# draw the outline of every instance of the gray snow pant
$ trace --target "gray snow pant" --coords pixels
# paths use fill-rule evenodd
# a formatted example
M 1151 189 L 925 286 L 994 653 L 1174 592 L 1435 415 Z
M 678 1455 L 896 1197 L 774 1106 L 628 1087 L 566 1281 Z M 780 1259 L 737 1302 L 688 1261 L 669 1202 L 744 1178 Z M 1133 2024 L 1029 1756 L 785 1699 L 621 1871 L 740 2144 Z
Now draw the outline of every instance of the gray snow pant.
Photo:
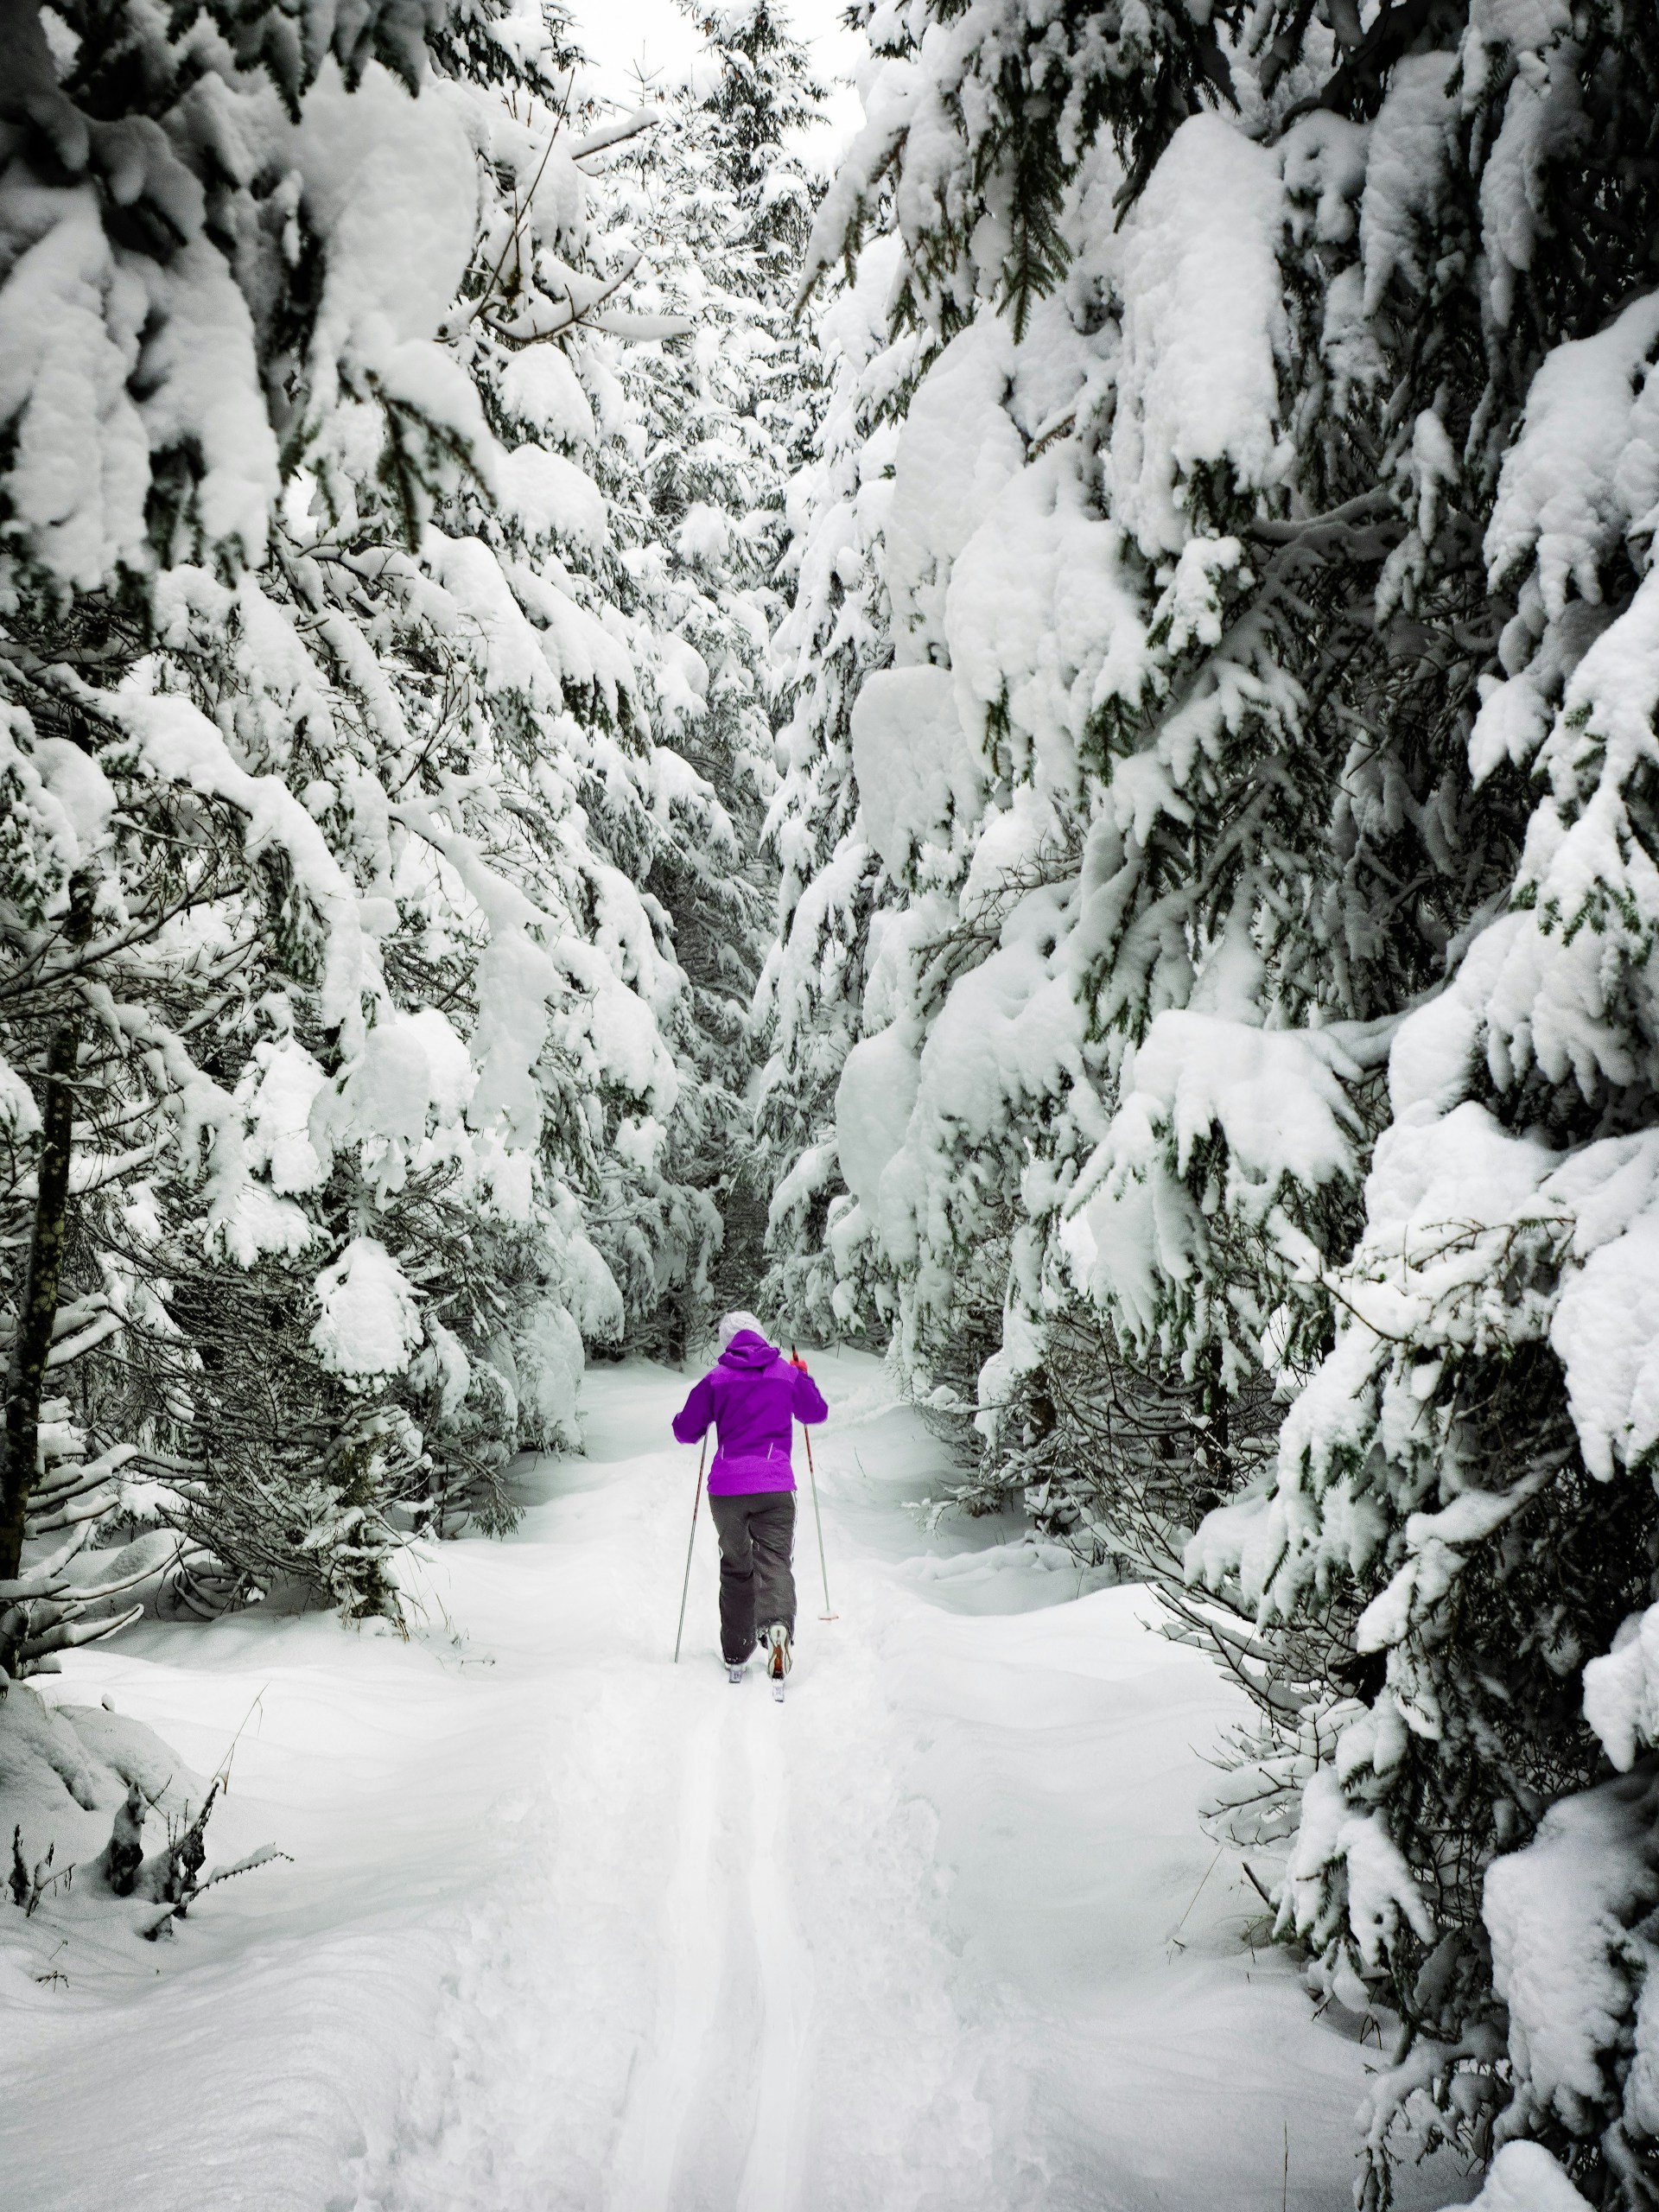
M 793 1639 L 796 1601 L 791 1562 L 795 1513 L 795 1493 L 775 1491 L 710 1497 L 709 1503 L 721 1548 L 720 1616 L 722 1653 L 728 1664 L 741 1664 L 755 1648 L 757 1634 L 782 1621 Z

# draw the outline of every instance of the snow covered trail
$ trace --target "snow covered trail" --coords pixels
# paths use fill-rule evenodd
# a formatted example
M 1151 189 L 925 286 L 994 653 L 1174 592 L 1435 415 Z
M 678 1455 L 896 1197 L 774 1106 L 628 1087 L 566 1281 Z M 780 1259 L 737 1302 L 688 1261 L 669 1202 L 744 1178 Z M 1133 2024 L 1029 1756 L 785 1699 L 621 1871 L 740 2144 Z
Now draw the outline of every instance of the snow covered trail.
M 36 1983 L 15 1942 L 0 1936 L 0 2001 L 29 2015 L 10 2033 L 7 2196 L 39 2212 L 1340 2212 L 1352 2181 L 1352 2119 L 1368 2054 L 1310 2013 L 1286 1961 L 1242 1942 L 1255 1897 L 1192 1817 L 1229 1697 L 1204 1662 L 1147 1634 L 1140 1592 L 1098 1589 L 1007 1529 L 963 1527 L 924 1541 L 901 1501 L 925 1492 L 939 1452 L 866 1358 L 815 1360 L 833 1408 L 817 1456 L 838 1622 L 823 1627 L 810 1509 L 798 1527 L 801 1660 L 781 1710 L 758 1675 L 731 1688 L 717 1662 L 713 1532 L 702 1516 L 682 1665 L 669 1664 L 696 1465 L 664 1439 L 686 1378 L 638 1363 L 588 1376 L 589 1456 L 536 1465 L 518 1534 L 423 1550 L 413 1582 L 425 1623 L 410 1641 L 252 1613 L 204 1630 L 151 1629 L 116 1651 L 79 1654 L 49 1694 L 68 1702 L 107 1695 L 209 1770 L 251 1704 L 217 1845 L 227 1857 L 270 1837 L 295 1857 L 212 1894 L 142 1972 L 113 1956 L 72 1960 L 67 1985 Z M 1448 2171 L 1404 2180 L 1402 2207 L 1439 2205 L 1465 2193 Z

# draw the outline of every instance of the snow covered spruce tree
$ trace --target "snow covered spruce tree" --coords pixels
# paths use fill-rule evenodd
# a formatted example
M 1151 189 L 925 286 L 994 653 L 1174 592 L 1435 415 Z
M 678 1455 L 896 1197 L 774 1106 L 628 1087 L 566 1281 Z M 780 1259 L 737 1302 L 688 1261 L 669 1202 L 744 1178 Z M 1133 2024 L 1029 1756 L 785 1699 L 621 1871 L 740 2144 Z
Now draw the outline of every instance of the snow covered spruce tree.
M 820 219 L 820 256 L 889 219 L 887 245 L 863 245 L 858 270 L 938 356 L 911 397 L 900 371 L 887 404 L 903 419 L 856 442 L 890 613 L 865 654 L 894 660 L 855 690 L 843 760 L 810 762 L 856 821 L 816 872 L 826 886 L 874 863 L 903 918 L 870 930 L 859 951 L 866 1037 L 839 1073 L 838 1153 L 851 1198 L 830 1236 L 849 1297 L 898 1298 L 909 1338 L 951 1336 L 950 1304 L 998 1240 L 1007 1258 L 990 1310 L 1015 1288 L 1002 1361 L 984 1382 L 988 1412 L 1033 1359 L 1061 1208 L 1083 1285 L 1158 1357 L 1210 1361 L 1223 1395 L 1248 1371 L 1284 1297 L 1261 1274 L 1274 1249 L 1260 1231 L 1294 1161 L 1320 1189 L 1284 1198 L 1315 1226 L 1353 1216 L 1354 1138 L 1377 1116 L 1378 1019 L 1436 973 L 1453 928 L 1502 883 L 1511 849 L 1499 799 L 1474 835 L 1456 784 L 1474 683 L 1447 690 L 1424 631 L 1459 619 L 1484 593 L 1466 520 L 1446 501 L 1421 516 L 1445 542 L 1425 582 L 1387 503 L 1407 499 L 1412 461 L 1390 462 L 1383 360 L 1328 359 L 1324 296 L 1357 292 L 1362 170 L 1344 127 L 1319 113 L 1270 150 L 1221 116 L 1195 112 L 1179 133 L 1151 92 L 1166 62 L 1190 87 L 1234 73 L 1265 137 L 1310 84 L 1218 48 L 1170 15 L 1150 46 L 1107 10 L 1089 17 L 1112 63 L 1079 48 L 1068 108 L 1065 40 L 1031 33 L 1042 96 L 1010 122 L 981 10 L 942 27 L 880 14 L 868 122 Z M 1084 1246 L 1102 1206 L 1125 1203 L 1151 1225 L 1154 1155 L 1190 1198 L 1160 1208 L 1168 1268 L 1138 1235 L 1104 1240 L 1128 1273 L 1106 1283 Z M 1265 1081 L 1308 1102 L 1309 1127 L 1222 1128 L 1222 1100 Z M 1213 1033 L 1235 1058 L 1177 1143 L 1173 1096 Z M 1112 1111 L 1141 1089 L 1147 1102 L 1101 1151 Z M 1057 138 L 1103 106 L 1115 134 Z M 1300 373 L 1308 435 L 1293 435 L 1292 380 Z M 1212 359 L 1217 321 L 1230 330 L 1230 361 Z M 1144 1121 L 1143 1158 L 1123 1149 Z
M 725 820 L 713 789 L 657 739 L 696 711 L 677 643 L 631 603 L 603 479 L 605 446 L 632 450 L 619 353 L 663 328 L 614 304 L 638 264 L 589 214 L 588 165 L 656 118 L 588 126 L 561 22 L 486 11 L 449 25 L 437 10 L 377 47 L 373 17 L 296 52 L 275 16 L 175 30 L 41 17 L 9 149 L 10 256 L 0 305 L 8 372 L 6 1052 L 13 1278 L 6 1498 L 16 1652 L 80 1632 L 57 1557 L 16 1576 L 22 1516 L 46 1448 L 35 1527 L 163 1524 L 175 1591 L 211 1600 L 296 1575 L 359 1611 L 392 1609 L 389 1515 L 504 1510 L 499 1471 L 518 1445 L 572 1439 L 583 1340 L 624 1326 L 623 1296 L 586 1226 L 591 1215 L 622 1254 L 662 1233 L 655 1154 L 675 1116 L 684 984 L 666 911 L 638 887 L 671 850 L 709 847 Z M 45 1361 L 73 1368 L 75 1401 L 42 1401 Z
M 1245 1493 L 1206 1523 L 1185 1564 L 1225 1608 L 1185 1602 L 1263 1708 L 1262 1764 L 1235 1792 L 1259 1828 L 1300 1824 L 1280 1924 L 1314 1950 L 1323 1986 L 1400 2021 L 1400 2067 L 1378 2085 L 1362 2199 L 1382 2202 L 1405 2103 L 1482 2154 L 1498 2128 L 1542 2135 L 1599 2201 L 1651 2201 L 1638 2048 L 1640 1935 L 1650 1832 L 1629 1785 L 1593 1821 L 1630 1838 L 1623 1888 L 1582 1892 L 1622 1999 L 1584 2012 L 1599 2090 L 1550 2061 L 1519 2002 L 1543 1936 L 1518 1904 L 1528 1853 L 1482 1878 L 1603 1756 L 1581 1713 L 1582 1670 L 1653 1592 L 1640 1255 L 1650 1122 L 1644 778 L 1656 696 L 1642 643 L 1654 500 L 1644 407 L 1652 332 L 1654 23 L 1624 7 L 1262 10 L 874 9 L 866 124 L 819 218 L 815 260 L 846 252 L 927 364 L 841 428 L 841 481 L 805 489 L 799 558 L 825 573 L 801 681 L 800 758 L 779 823 L 799 858 L 779 976 L 772 1090 L 789 1141 L 773 1206 L 786 1268 L 834 1267 L 841 1314 L 891 1313 L 925 1378 L 1002 1308 L 976 1395 L 990 1458 L 1082 1541 L 1175 1579 L 1205 1494 Z M 1295 1400 L 1271 1480 L 1252 1480 L 1277 1421 L 1267 1389 Z
M 430 18 L 416 10 L 316 11 L 305 47 L 277 35 L 278 19 L 196 14 L 169 32 L 141 10 L 60 11 L 22 6 L 8 20 L 0 187 L 0 359 L 3 359 L 5 909 L 9 1251 L 12 1260 L 0 1551 L 9 1662 L 44 1635 L 74 1639 L 71 1617 L 41 1621 L 34 1581 L 17 1582 L 25 1511 L 43 1461 L 52 1475 L 42 1526 L 89 1530 L 136 1439 L 109 1440 L 79 1473 L 92 1410 L 127 1380 L 115 1339 L 153 1316 L 121 1249 L 153 1241 L 155 1171 L 168 1161 L 193 1179 L 205 1135 L 222 1126 L 229 1100 L 207 1071 L 218 1037 L 264 965 L 264 945 L 308 916 L 334 1021 L 360 1033 L 360 933 L 318 827 L 283 785 L 251 775 L 213 726 L 157 699 L 153 649 L 165 624 L 164 577 L 245 573 L 264 557 L 281 474 L 282 419 L 307 371 L 334 361 L 351 334 L 315 310 L 329 226 L 321 224 L 303 270 L 299 192 L 307 165 L 329 188 L 353 181 L 341 139 L 350 102 L 383 90 L 413 115 Z M 367 1604 L 378 1602 L 379 1540 L 363 1514 L 329 1500 L 305 1521 L 319 1570 Z M 48 1371 L 70 1367 L 77 1402 L 44 1396 Z M 37 1577 L 55 1592 L 62 1579 L 49 1559 Z
M 1375 2099 L 1375 2150 L 1402 2096 L 1421 2089 L 1463 2140 L 1541 2139 L 1592 2202 L 1625 2207 L 1654 2201 L 1659 2134 L 1642 2054 L 1656 1830 L 1646 1776 L 1567 1796 L 1649 1745 L 1640 1628 L 1659 1553 L 1647 1382 L 1649 1185 L 1655 1139 L 1648 884 L 1655 859 L 1645 796 L 1659 688 L 1647 626 L 1658 479 L 1647 417 L 1656 316 L 1649 246 L 1659 211 L 1650 132 L 1659 54 L 1650 18 L 1599 9 L 1520 24 L 1471 20 L 1445 94 L 1481 221 L 1480 306 L 1491 349 L 1482 551 L 1503 626 L 1469 745 L 1482 789 L 1518 765 L 1529 771 L 1535 804 L 1505 908 L 1471 936 L 1448 988 L 1402 1022 L 1389 1057 L 1390 1125 L 1376 1144 L 1360 1243 L 1331 1282 L 1340 1308 L 1335 1348 L 1289 1416 L 1274 1492 L 1205 1533 L 1205 1571 L 1231 1571 L 1266 1618 L 1295 1620 L 1334 1589 L 1351 1592 L 1368 1710 L 1347 1715 L 1332 1759 L 1307 1785 L 1282 1914 L 1332 1966 L 1382 1989 L 1420 2039 Z

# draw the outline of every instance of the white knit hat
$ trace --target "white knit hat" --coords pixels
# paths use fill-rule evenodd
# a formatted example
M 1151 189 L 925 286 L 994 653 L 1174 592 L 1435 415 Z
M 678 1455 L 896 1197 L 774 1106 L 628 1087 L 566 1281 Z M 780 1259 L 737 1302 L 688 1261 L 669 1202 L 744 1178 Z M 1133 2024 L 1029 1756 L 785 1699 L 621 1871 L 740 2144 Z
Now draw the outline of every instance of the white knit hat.
M 723 1353 L 738 1333 L 747 1331 L 765 1338 L 766 1333 L 760 1321 L 747 1311 L 738 1310 L 726 1314 L 720 1322 L 718 1331 L 719 1347 Z

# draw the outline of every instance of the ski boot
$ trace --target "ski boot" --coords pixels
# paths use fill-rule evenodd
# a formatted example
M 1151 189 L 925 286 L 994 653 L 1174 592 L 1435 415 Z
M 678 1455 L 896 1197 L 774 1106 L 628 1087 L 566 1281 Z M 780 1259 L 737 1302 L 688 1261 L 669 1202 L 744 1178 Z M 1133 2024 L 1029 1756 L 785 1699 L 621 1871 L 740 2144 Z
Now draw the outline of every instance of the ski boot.
M 789 1632 L 785 1624 L 779 1623 L 772 1625 L 766 1632 L 764 1648 L 767 1675 L 772 1683 L 773 1698 L 777 1702 L 784 1701 L 785 1681 L 792 1663 Z
M 747 1660 L 735 1662 L 726 1662 L 728 1682 L 734 1684 L 741 1682 L 745 1678 L 747 1669 Z

